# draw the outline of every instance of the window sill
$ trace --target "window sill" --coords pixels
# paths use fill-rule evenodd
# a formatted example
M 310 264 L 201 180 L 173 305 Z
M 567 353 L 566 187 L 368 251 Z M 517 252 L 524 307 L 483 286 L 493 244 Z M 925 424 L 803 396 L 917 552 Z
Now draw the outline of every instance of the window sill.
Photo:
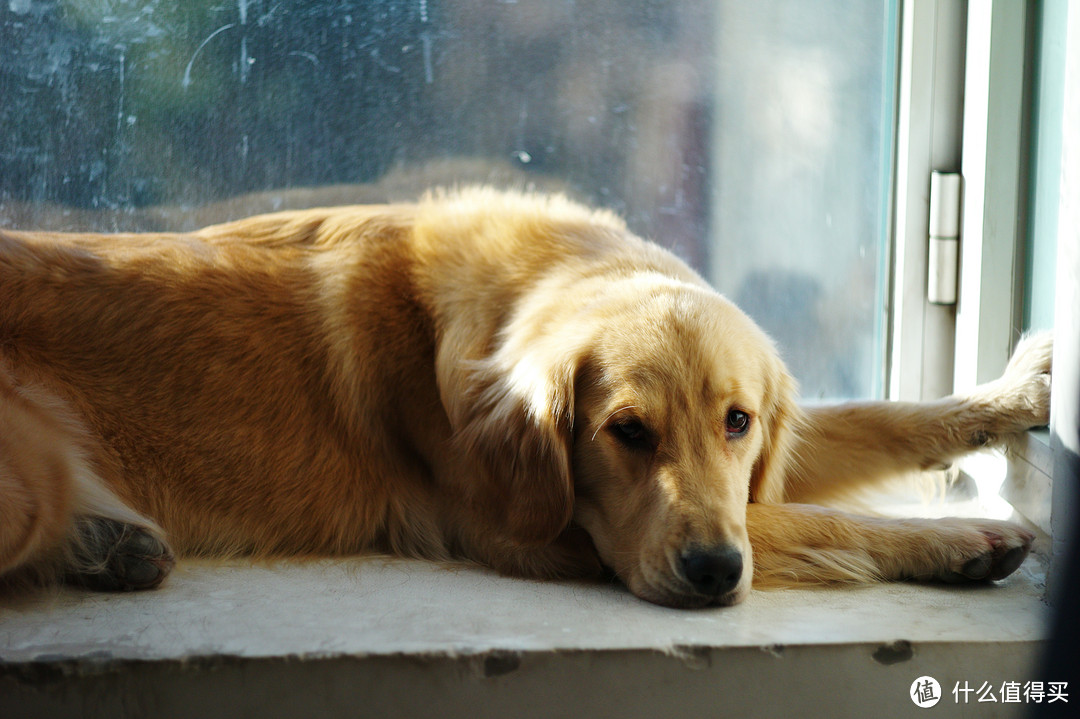
M 105 595 L 68 590 L 30 602 L 0 604 L 0 716 L 119 716 L 132 707 L 156 716 L 325 716 L 392 713 L 414 716 L 664 716 L 692 709 L 746 716 L 804 714 L 808 706 L 829 707 L 838 714 L 871 716 L 893 707 L 907 709 L 910 684 L 921 675 L 935 676 L 945 690 L 938 714 L 963 713 L 949 693 L 955 682 L 1028 681 L 1044 635 L 1043 566 L 1035 557 L 1010 578 L 994 586 L 954 587 L 909 584 L 756 592 L 738 607 L 692 611 L 668 610 L 639 601 L 619 586 L 513 580 L 472 568 L 446 568 L 420 562 L 376 559 L 251 566 L 242 562 L 184 562 L 162 589 L 145 593 Z

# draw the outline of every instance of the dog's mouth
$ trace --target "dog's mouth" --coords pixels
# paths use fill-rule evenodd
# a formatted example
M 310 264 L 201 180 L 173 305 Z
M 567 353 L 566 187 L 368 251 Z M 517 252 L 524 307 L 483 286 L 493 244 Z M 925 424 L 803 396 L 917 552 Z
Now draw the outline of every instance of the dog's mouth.
M 681 559 L 670 558 L 665 567 L 643 565 L 630 572 L 628 576 L 623 578 L 630 591 L 641 599 L 666 607 L 681 609 L 697 609 L 711 607 L 731 606 L 742 601 L 748 593 L 748 582 L 736 581 L 730 588 L 722 587 L 712 587 L 704 592 L 685 577 L 679 567 L 683 563 Z
M 703 594 L 677 581 L 668 581 L 660 583 L 637 583 L 629 589 L 640 598 L 658 605 L 678 609 L 697 609 L 715 607 L 731 606 L 740 602 L 745 598 L 745 594 L 737 588 L 718 595 Z

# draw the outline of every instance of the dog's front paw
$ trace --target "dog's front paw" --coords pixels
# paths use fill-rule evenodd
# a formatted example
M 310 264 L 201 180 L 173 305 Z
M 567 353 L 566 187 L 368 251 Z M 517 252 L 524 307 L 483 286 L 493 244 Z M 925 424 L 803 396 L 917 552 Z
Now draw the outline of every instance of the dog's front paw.
M 1049 424 L 1051 388 L 1051 366 L 1053 350 L 1053 338 L 1051 332 L 1040 332 L 1025 336 L 1017 346 L 1002 376 L 997 380 L 977 388 L 973 396 L 984 405 L 991 415 L 988 431 L 997 436 L 1019 433 L 1034 427 L 1044 426 Z
M 76 522 L 76 536 L 72 541 L 72 567 L 65 578 L 67 582 L 100 591 L 124 591 L 154 588 L 163 581 L 175 564 L 175 559 L 168 545 L 138 526 L 102 517 L 81 517 Z
M 1050 376 L 1052 367 L 1053 341 L 1053 333 L 1049 331 L 1041 331 L 1025 335 L 1018 343 L 1004 373 L 1003 378 L 1017 377 L 1022 378 L 1037 376 Z
M 1010 522 L 987 520 L 945 519 L 939 527 L 940 531 L 933 540 L 943 544 L 929 553 L 940 558 L 940 565 L 916 576 L 920 579 L 935 579 L 951 583 L 992 580 L 998 580 L 1008 576 L 1019 568 L 1030 552 L 1035 535 L 1024 528 Z

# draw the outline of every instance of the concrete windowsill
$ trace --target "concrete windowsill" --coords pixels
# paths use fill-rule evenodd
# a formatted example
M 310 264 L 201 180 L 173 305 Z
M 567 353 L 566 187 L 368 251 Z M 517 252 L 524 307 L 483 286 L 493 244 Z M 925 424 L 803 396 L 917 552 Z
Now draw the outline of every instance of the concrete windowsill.
M 907 696 L 912 682 L 924 673 L 937 677 L 946 695 L 935 709 L 940 716 L 963 711 L 949 692 L 954 684 L 1032 680 L 1048 611 L 1042 600 L 1044 577 L 1041 561 L 1032 557 L 1014 576 L 994 586 L 954 587 L 910 584 L 755 592 L 737 607 L 690 611 L 665 609 L 638 600 L 620 586 L 513 580 L 479 569 L 442 567 L 422 562 L 369 558 L 261 565 L 244 562 L 182 562 L 164 587 L 145 593 L 106 595 L 67 589 L 28 601 L 0 603 L 0 716 L 260 716 L 669 716 L 685 711 L 747 716 L 802 715 L 812 706 L 829 707 L 828 716 L 889 715 L 916 709 Z M 1012 716 L 1014 707 L 1000 704 L 978 716 Z

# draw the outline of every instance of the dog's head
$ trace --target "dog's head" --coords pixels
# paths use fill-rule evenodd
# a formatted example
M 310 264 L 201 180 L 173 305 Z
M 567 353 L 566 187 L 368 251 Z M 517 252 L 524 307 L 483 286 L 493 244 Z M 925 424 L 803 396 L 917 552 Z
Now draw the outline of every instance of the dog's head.
M 682 607 L 731 604 L 745 598 L 752 580 L 752 555 L 746 527 L 746 502 L 780 500 L 793 384 L 769 339 L 733 304 L 703 287 L 650 275 L 607 283 L 601 292 L 588 296 L 559 322 L 526 322 L 510 327 L 499 350 L 483 367 L 489 378 L 483 396 L 486 409 L 470 443 L 482 454 L 491 443 L 501 448 L 492 466 L 501 489 L 499 505 L 512 534 L 529 541 L 551 541 L 572 520 L 587 531 L 601 558 L 637 596 L 660 604 Z
M 749 319 L 727 301 L 707 291 L 671 285 L 612 308 L 613 315 L 578 375 L 572 464 L 576 489 L 574 519 L 589 532 L 601 557 L 638 596 L 660 604 L 686 606 L 736 603 L 747 594 L 752 580 L 752 555 L 746 527 L 746 503 L 781 490 L 775 464 L 781 460 L 792 384 L 770 341 Z

